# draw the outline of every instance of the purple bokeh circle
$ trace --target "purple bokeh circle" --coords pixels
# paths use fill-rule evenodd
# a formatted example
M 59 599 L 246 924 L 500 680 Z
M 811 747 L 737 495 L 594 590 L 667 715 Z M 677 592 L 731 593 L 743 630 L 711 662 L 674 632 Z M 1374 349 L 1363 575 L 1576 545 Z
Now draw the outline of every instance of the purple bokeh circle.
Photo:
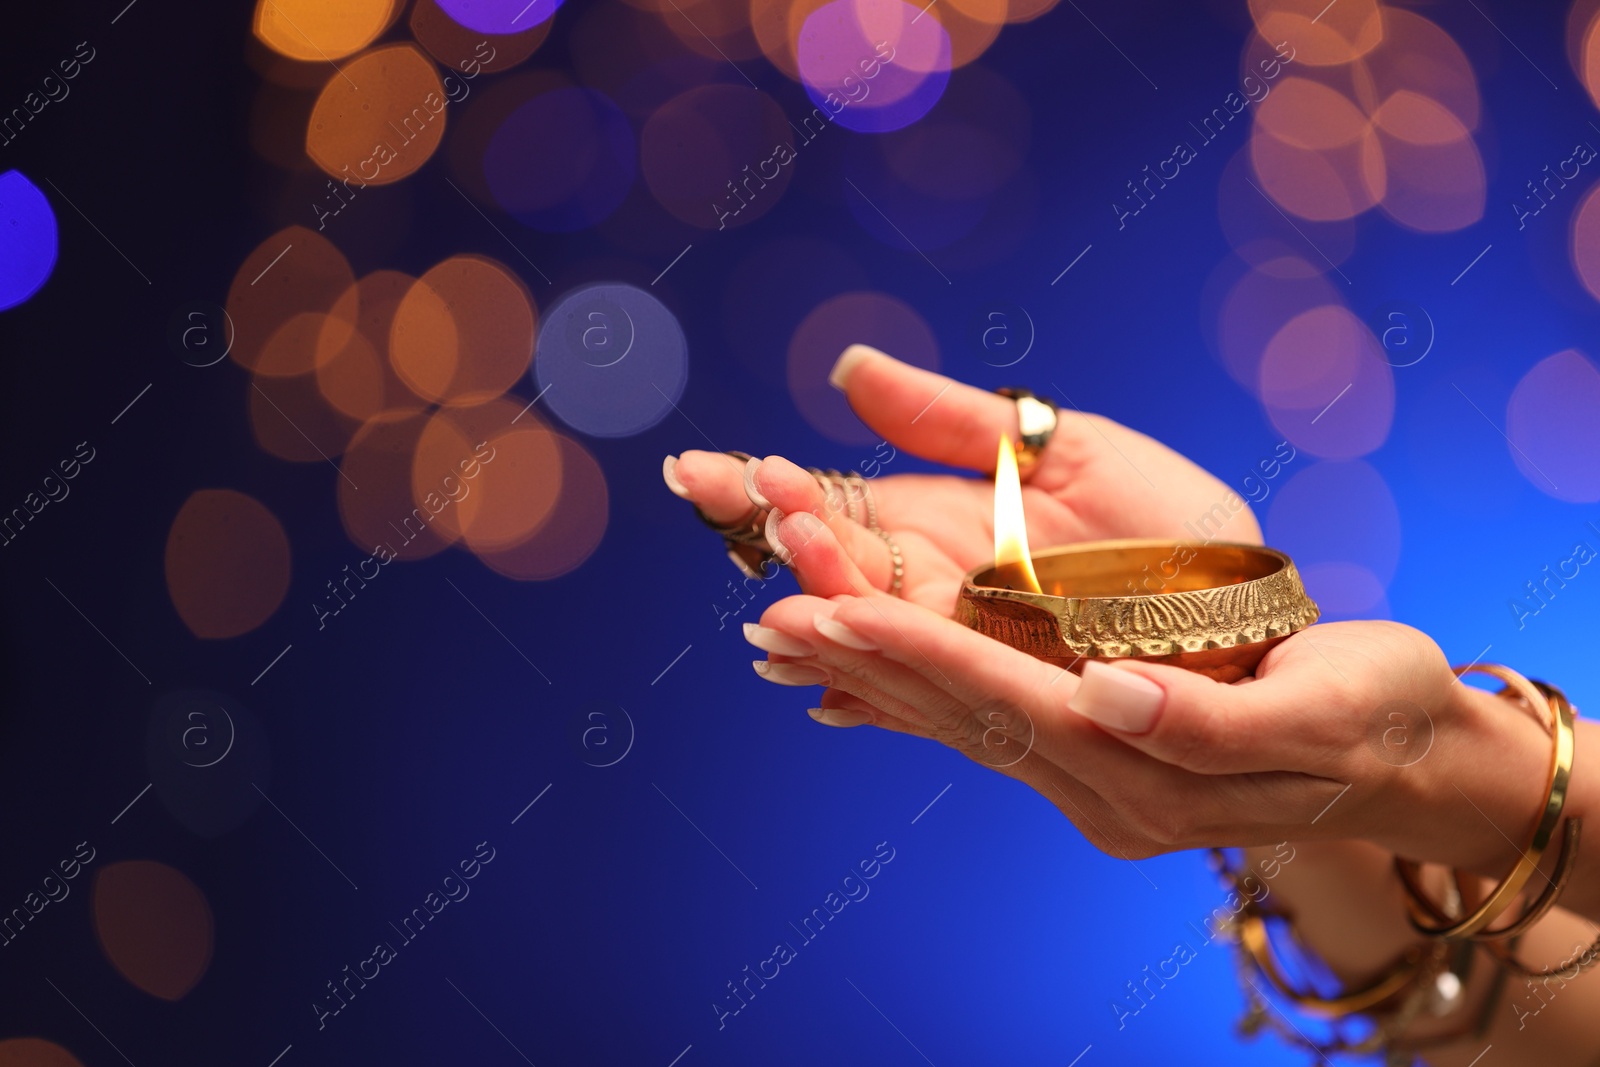
M 436 0 L 440 9 L 464 28 L 488 35 L 509 35 L 529 30 L 552 17 L 563 0 L 468 0 Z
M 0 175 L 0 311 L 22 303 L 41 288 L 52 272 L 58 253 L 58 230 L 56 218 L 44 194 L 18 170 L 12 170 Z
M 803 85 L 822 117 L 859 132 L 884 132 L 904 128 L 927 114 L 942 96 L 950 77 L 952 52 L 949 35 L 936 18 L 921 18 L 919 9 L 898 0 L 833 0 L 808 16 L 798 36 L 797 57 Z

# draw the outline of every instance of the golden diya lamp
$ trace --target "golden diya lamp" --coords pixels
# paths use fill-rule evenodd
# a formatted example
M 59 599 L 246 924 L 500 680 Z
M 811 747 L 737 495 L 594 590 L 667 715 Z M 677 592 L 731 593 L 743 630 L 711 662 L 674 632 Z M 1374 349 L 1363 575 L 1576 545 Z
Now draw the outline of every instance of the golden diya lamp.
M 1318 620 L 1319 609 L 1306 593 L 1292 559 L 1277 550 L 1249 544 L 1160 540 L 1116 540 L 1080 543 L 1029 553 L 1016 457 L 1007 437 L 1002 436 L 995 480 L 995 563 L 969 571 L 963 581 L 955 617 L 972 629 L 1062 668 L 1077 670 L 1086 659 L 1134 658 L 1179 666 L 1229 683 L 1251 674 L 1270 647 Z

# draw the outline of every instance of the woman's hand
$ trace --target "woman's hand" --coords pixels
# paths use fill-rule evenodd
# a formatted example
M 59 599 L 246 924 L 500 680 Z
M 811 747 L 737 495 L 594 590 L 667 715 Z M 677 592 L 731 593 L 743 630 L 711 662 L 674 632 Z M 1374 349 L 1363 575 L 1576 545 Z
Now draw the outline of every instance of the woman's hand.
M 1364 838 L 1402 855 L 1500 875 L 1512 864 L 1539 805 L 1551 750 L 1542 725 L 1509 702 L 1456 681 L 1435 642 L 1416 630 L 1390 622 L 1348 622 L 1312 627 L 1274 646 L 1248 681 L 1229 685 L 1173 667 L 1130 661 L 1088 661 L 1082 679 L 994 641 L 924 607 L 883 596 L 821 598 L 798 594 L 771 605 L 749 638 L 774 654 L 756 669 L 774 683 L 828 686 L 813 716 L 833 726 L 874 725 L 939 741 L 1030 785 L 1057 806 L 1096 846 L 1116 857 L 1135 858 L 1197 846 L 1262 844 L 1286 840 Z M 791 515 L 780 522 L 779 536 L 792 544 L 796 570 L 828 575 L 849 565 L 830 528 L 795 531 L 809 516 Z
M 1063 406 L 1056 431 L 1022 488 L 1030 541 L 1034 549 L 1091 539 L 1136 537 L 1259 542 L 1259 526 L 1238 493 L 1165 445 L 1114 422 Z M 925 459 L 987 474 L 993 471 L 1000 434 L 1018 435 L 1015 402 L 906 364 L 858 344 L 844 352 L 829 379 L 846 393 L 855 412 L 892 447 Z M 806 511 L 818 516 L 842 542 L 848 563 L 829 570 L 795 570 L 804 590 L 821 596 L 888 589 L 891 575 L 890 555 L 883 541 L 837 511 L 828 511 L 819 485 L 801 468 L 777 457 L 746 467 L 723 453 L 691 451 L 666 460 L 664 473 L 673 491 L 697 504 L 713 521 L 731 522 L 748 513 L 752 502 L 789 514 Z M 871 478 L 881 524 L 900 545 L 905 559 L 903 597 L 946 614 L 952 613 L 962 574 L 993 557 L 993 486 L 991 481 L 960 476 L 895 474 Z M 881 456 L 863 466 L 870 478 L 887 460 Z

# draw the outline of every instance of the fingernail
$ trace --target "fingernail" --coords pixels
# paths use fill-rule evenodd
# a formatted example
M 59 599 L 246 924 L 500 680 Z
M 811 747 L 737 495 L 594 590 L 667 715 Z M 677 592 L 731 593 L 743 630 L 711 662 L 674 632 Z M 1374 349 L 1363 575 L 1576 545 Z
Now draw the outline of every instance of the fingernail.
M 800 639 L 771 628 L 748 622 L 743 624 L 743 632 L 748 643 L 766 652 L 791 656 L 807 656 L 815 653 L 814 647 Z
M 845 624 L 829 616 L 819 615 L 814 618 L 813 624 L 818 633 L 831 641 L 849 648 L 861 651 L 879 651 L 876 644 Z
M 784 513 L 773 507 L 769 512 L 764 527 L 764 536 L 767 543 L 774 555 L 781 564 L 789 565 L 792 559 L 792 553 L 784 544 L 779 534 Z
M 1154 726 L 1164 702 L 1165 693 L 1158 685 L 1136 674 L 1094 661 L 1085 664 L 1077 691 L 1068 702 L 1068 708 L 1104 727 L 1134 734 L 1147 732 Z
M 691 499 L 690 493 L 675 476 L 675 468 L 679 457 L 669 455 L 664 458 L 662 473 L 666 485 L 672 493 L 681 498 L 687 500 Z
M 802 664 L 784 663 L 774 663 L 767 660 L 753 660 L 752 664 L 756 672 L 767 680 L 781 685 L 794 686 L 805 686 L 824 685 L 830 682 L 828 672 L 816 667 Z
M 848 379 L 855 367 L 870 357 L 885 354 L 874 348 L 863 344 L 851 344 L 837 359 L 828 377 L 829 384 L 841 392 L 846 390 Z
M 836 708 L 808 708 L 808 713 L 815 721 L 828 726 L 845 728 L 867 724 L 872 721 L 872 715 L 864 711 Z
M 743 474 L 744 487 L 747 495 L 753 504 L 762 509 L 770 509 L 774 506 L 757 488 L 753 476 L 763 460 L 753 456 L 746 464 Z

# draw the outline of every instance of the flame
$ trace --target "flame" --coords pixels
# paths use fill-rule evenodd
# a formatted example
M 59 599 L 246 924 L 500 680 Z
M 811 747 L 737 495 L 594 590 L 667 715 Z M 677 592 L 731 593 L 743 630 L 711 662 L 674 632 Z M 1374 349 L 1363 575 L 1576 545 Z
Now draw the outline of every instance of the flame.
M 1042 592 L 1032 565 L 1028 544 L 1020 481 L 1015 453 L 1009 435 L 1001 434 L 995 478 L 994 526 L 995 534 L 995 564 L 999 579 L 1033 592 Z

